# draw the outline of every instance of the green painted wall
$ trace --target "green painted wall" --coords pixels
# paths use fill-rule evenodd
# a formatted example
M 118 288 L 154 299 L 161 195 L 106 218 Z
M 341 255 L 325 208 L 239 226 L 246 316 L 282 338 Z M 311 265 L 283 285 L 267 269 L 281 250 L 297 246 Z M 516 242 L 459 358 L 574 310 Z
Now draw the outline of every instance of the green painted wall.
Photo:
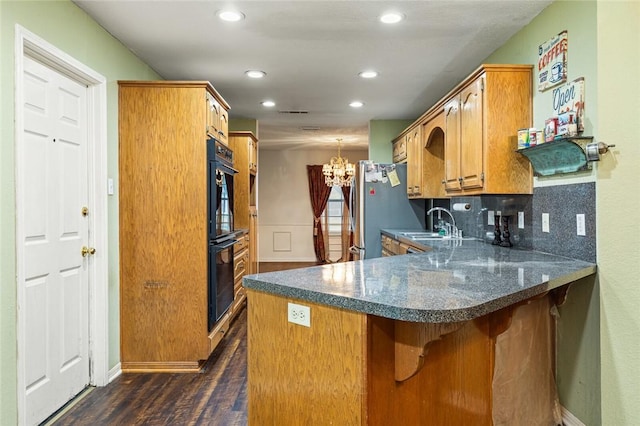
M 258 129 L 258 121 L 254 119 L 236 119 L 230 118 L 229 123 L 229 131 L 251 131 L 259 140 Z
M 139 80 L 156 79 L 160 77 L 70 1 L 63 0 L 49 1 L 11 1 L 1 0 L 0 6 L 0 200 L 0 324 L 0 425 L 12 425 L 17 423 L 16 322 L 15 216 L 14 175 L 14 62 L 15 24 L 19 24 L 107 78 L 108 116 L 108 176 L 118 182 L 117 80 L 135 79 Z M 119 361 L 119 287 L 118 218 L 118 201 L 117 194 L 108 198 L 109 266 L 109 366 L 113 368 Z
M 561 404 L 588 426 L 601 424 L 601 408 L 599 323 L 600 317 L 598 285 L 591 277 L 573 285 L 566 304 L 560 307 L 557 332 L 557 382 Z M 598 121 L 597 34 L 595 30 L 597 10 L 595 1 L 581 1 L 579 7 L 574 1 L 558 1 L 548 7 L 484 62 L 491 63 L 522 63 L 537 64 L 539 45 L 564 30 L 568 30 L 568 51 L 567 80 L 571 81 L 579 77 L 585 77 L 585 135 L 596 135 Z M 541 93 L 537 89 L 538 74 L 536 65 L 534 69 L 533 120 L 535 128 L 543 129 L 545 118 L 552 116 L 552 89 Z M 593 181 L 596 173 L 573 175 L 535 180 L 534 186 L 545 186 Z
M 640 226 L 637 218 L 640 207 L 640 143 L 637 136 L 640 111 L 640 4 L 637 0 L 625 1 L 599 1 L 597 3 L 598 113 L 598 139 L 617 146 L 597 166 L 597 248 L 601 314 L 600 329 L 602 392 L 602 425 L 640 425 Z
M 559 309 L 557 379 L 562 403 L 586 425 L 640 425 L 640 405 L 636 402 L 640 391 L 640 325 L 640 288 L 637 284 L 640 273 L 640 228 L 635 218 L 640 210 L 640 170 L 637 166 L 640 148 L 634 136 L 640 114 L 640 31 L 640 1 L 597 0 L 593 1 L 559 1 L 552 4 L 531 23 L 488 58 L 486 62 L 503 62 L 536 63 L 538 45 L 562 30 L 568 30 L 569 43 L 568 64 L 568 80 L 585 77 L 586 122 L 585 134 L 593 135 L 597 140 L 616 144 L 616 148 L 595 165 L 592 174 L 535 180 L 535 186 L 543 186 L 596 181 L 597 241 L 598 274 L 596 278 L 583 280 L 572 287 L 566 304 Z M 536 92 L 534 96 L 534 126 L 541 127 L 550 110 L 550 92 Z
M 396 137 L 411 124 L 416 120 L 371 120 L 369 123 L 369 160 L 380 163 L 392 163 L 392 148 L 391 141 Z

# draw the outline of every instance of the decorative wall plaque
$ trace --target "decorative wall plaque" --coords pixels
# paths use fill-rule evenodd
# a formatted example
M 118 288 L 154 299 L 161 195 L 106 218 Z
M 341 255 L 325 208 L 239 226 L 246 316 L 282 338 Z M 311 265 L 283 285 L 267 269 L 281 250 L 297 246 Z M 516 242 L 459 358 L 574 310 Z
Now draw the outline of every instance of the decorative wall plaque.
M 548 89 L 563 83 L 567 81 L 567 61 L 568 39 L 568 32 L 565 30 L 539 46 L 538 73 L 538 90 L 542 92 Z

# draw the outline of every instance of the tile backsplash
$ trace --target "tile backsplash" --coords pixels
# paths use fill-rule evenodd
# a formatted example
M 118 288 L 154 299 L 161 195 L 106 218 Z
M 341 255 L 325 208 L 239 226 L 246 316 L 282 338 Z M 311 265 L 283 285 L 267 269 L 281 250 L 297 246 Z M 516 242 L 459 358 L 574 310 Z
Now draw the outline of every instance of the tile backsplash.
M 509 229 L 512 242 L 515 248 L 532 249 L 596 263 L 596 238 L 595 183 L 576 184 L 534 188 L 534 195 L 489 195 L 466 197 L 455 197 L 450 200 L 433 200 L 433 205 L 449 207 L 456 203 L 466 203 L 471 205 L 470 211 L 453 211 L 457 227 L 462 230 L 465 236 L 472 236 L 485 239 L 488 243 L 494 239 L 494 225 L 488 225 L 488 216 L 490 211 L 509 217 Z M 576 215 L 585 214 L 585 236 L 577 235 Z M 549 233 L 542 231 L 542 213 L 549 213 Z M 518 212 L 524 213 L 524 228 L 518 228 Z

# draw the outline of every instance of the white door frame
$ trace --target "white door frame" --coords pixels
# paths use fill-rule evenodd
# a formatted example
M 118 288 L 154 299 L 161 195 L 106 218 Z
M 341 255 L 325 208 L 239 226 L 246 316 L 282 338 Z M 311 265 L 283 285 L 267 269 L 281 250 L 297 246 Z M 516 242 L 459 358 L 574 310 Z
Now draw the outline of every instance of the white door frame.
M 22 180 L 22 164 L 18 161 L 24 150 L 23 130 L 24 82 L 24 57 L 28 56 L 45 64 L 71 79 L 87 85 L 88 139 L 89 210 L 91 215 L 92 225 L 90 229 L 92 245 L 96 248 L 96 254 L 92 258 L 93 265 L 89 272 L 89 327 L 90 385 L 105 386 L 109 379 L 108 356 L 108 308 L 109 304 L 108 281 L 108 236 L 107 203 L 107 84 L 106 78 L 16 23 L 15 30 L 15 172 L 16 216 L 16 287 L 24 278 L 24 252 L 20 243 L 24 238 L 25 230 L 22 221 L 24 205 L 23 200 L 25 184 Z M 17 340 L 18 346 L 17 357 L 18 413 L 19 425 L 24 422 L 26 400 L 24 367 L 25 369 L 25 313 L 23 308 L 25 300 L 24 290 L 17 286 Z

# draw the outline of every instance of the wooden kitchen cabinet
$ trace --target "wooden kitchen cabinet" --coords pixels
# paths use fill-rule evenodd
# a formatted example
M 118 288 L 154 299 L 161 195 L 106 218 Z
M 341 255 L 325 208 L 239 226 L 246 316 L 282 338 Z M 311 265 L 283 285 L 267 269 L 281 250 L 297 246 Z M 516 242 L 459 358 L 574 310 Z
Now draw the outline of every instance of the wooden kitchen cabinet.
M 421 128 L 422 145 L 420 149 L 422 174 L 420 195 L 416 195 L 414 182 L 407 194 L 412 198 L 439 198 L 455 196 L 490 194 L 532 194 L 532 169 L 526 158 L 517 154 L 517 129 L 530 127 L 532 122 L 532 65 L 482 65 L 415 121 Z M 409 175 L 411 176 L 412 149 L 408 148 Z
M 406 162 L 407 158 L 407 143 L 406 138 L 403 134 L 403 137 L 394 139 L 392 142 L 392 159 L 393 163 L 402 163 Z
M 249 257 L 249 246 L 250 236 L 247 234 L 238 237 L 238 241 L 234 246 L 234 301 L 231 310 L 231 319 L 235 318 L 242 308 L 243 303 L 246 299 L 246 291 L 242 285 L 242 279 L 248 271 Z
M 404 145 L 406 149 L 407 175 L 407 196 L 410 198 L 422 198 L 422 163 L 421 140 L 421 127 L 416 123 L 407 129 L 392 141 L 393 147 Z
M 198 371 L 228 328 L 228 317 L 224 316 L 212 329 L 208 328 L 208 299 L 207 160 L 206 142 L 212 121 L 209 99 L 228 109 L 228 105 L 208 82 L 135 81 L 119 81 L 119 153 L 120 287 L 120 358 L 123 371 Z
M 251 175 L 256 175 L 258 170 L 258 141 L 255 137 L 253 138 L 249 138 L 248 142 L 249 148 L 249 171 Z
M 480 76 L 466 87 L 445 105 L 444 109 L 445 113 L 445 189 L 450 192 L 468 189 L 482 188 L 484 178 L 483 171 L 483 102 L 484 76 Z
M 252 204 L 252 191 L 254 191 L 255 179 L 255 175 L 251 173 L 251 168 L 255 161 L 252 147 L 257 145 L 257 139 L 252 132 L 246 131 L 232 131 L 229 138 L 230 146 L 234 153 L 234 167 L 238 172 L 234 177 L 234 227 L 237 229 L 248 229 L 250 219 L 249 210 Z M 254 165 L 256 172 L 257 170 L 257 164 Z
M 234 167 L 238 172 L 234 177 L 234 228 L 248 230 L 248 242 L 247 257 L 245 269 L 247 273 L 257 273 L 257 189 L 256 184 L 257 180 L 258 162 L 257 152 L 258 140 L 252 132 L 246 131 L 232 131 L 229 136 L 230 147 L 234 152 Z
M 250 209 L 249 237 L 249 267 L 248 274 L 255 274 L 259 272 L 258 264 L 258 214 L 256 206 L 251 206 Z
M 415 125 L 409 132 L 409 137 L 407 140 L 407 154 L 408 170 L 407 185 L 409 198 L 422 198 L 422 160 L 421 135 L 421 126 Z
M 382 252 L 382 256 L 384 257 L 407 254 L 408 253 L 416 253 L 425 251 L 425 247 L 413 244 L 409 244 L 404 242 L 401 242 L 393 238 L 383 234 L 381 236 Z
M 532 121 L 532 67 L 527 65 L 483 65 L 449 95 L 444 105 L 445 125 L 444 131 L 445 137 L 444 186 L 448 195 L 494 194 L 505 193 L 514 194 L 518 193 L 527 194 L 532 193 L 532 174 L 530 165 L 515 153 L 517 146 L 516 137 L 518 129 L 529 127 Z
M 224 102 L 220 102 L 218 97 L 215 96 L 211 93 L 207 93 L 206 98 L 206 109 L 208 110 L 206 127 L 208 135 L 222 142 L 226 145 L 228 145 L 228 105 Z
M 447 198 L 444 186 L 442 182 L 444 174 L 444 160 L 445 140 L 444 131 L 445 113 L 443 109 L 438 112 L 426 117 L 421 122 L 422 129 L 421 134 L 422 141 L 421 145 L 422 159 L 422 192 L 423 198 Z
M 382 257 L 393 256 L 399 254 L 399 241 L 396 240 L 386 235 L 381 235 Z

